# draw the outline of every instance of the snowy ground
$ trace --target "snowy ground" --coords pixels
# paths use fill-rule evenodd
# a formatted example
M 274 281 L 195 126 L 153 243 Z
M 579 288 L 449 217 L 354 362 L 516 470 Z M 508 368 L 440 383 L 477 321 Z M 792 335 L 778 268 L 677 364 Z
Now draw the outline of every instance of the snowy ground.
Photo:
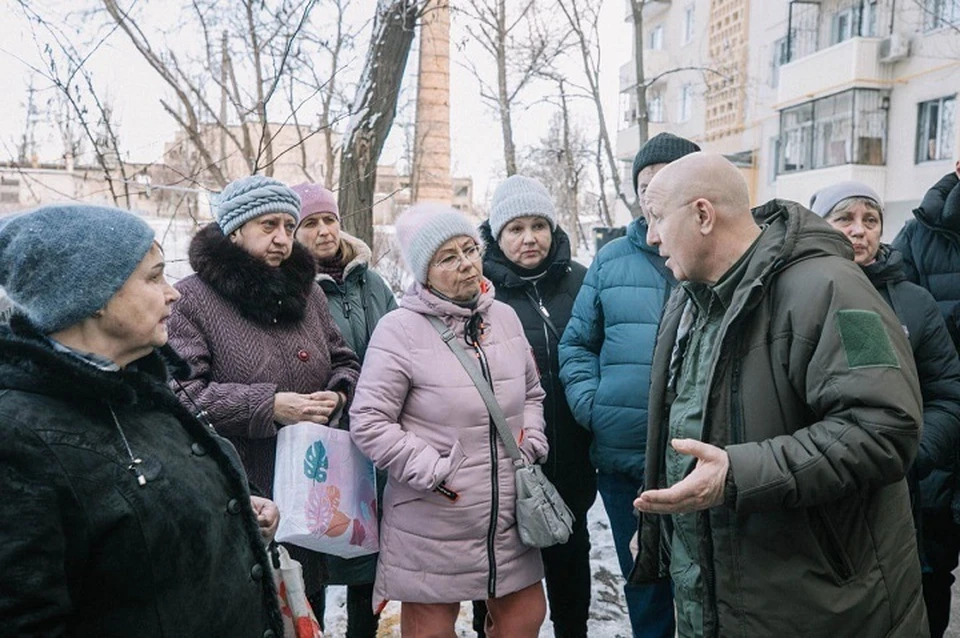
M 592 548 L 591 563 L 593 574 L 593 591 L 588 632 L 591 638 L 627 638 L 631 636 L 622 590 L 622 582 L 605 511 L 599 496 L 588 516 Z M 326 638 L 342 638 L 346 633 L 346 587 L 332 587 L 328 589 Z M 383 638 L 399 637 L 399 603 L 390 603 L 382 614 L 378 637 Z M 457 625 L 457 636 L 467 638 L 475 636 L 471 628 L 472 606 L 463 603 Z M 548 618 L 541 630 L 540 636 L 544 638 L 553 637 L 553 632 L 548 613 Z

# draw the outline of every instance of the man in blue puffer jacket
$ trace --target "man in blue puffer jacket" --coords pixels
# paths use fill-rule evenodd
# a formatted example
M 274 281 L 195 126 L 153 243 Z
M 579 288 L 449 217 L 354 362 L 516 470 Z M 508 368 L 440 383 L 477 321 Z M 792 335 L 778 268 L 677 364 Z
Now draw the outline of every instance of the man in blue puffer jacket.
M 622 573 L 626 580 L 634 564 L 628 544 L 637 527 L 632 504 L 643 484 L 651 363 L 662 310 L 675 282 L 655 247 L 646 245 L 646 220 L 641 217 L 628 224 L 626 236 L 610 242 L 600 250 L 587 273 L 559 347 L 560 375 L 575 420 L 594 434 L 589 457 L 598 471 L 598 489 L 608 515 Z M 673 638 L 675 629 L 671 584 L 663 583 L 623 586 L 634 637 Z M 663 132 L 649 140 L 636 154 L 633 166 L 633 190 L 641 197 L 654 174 L 669 163 L 700 149 L 694 142 Z

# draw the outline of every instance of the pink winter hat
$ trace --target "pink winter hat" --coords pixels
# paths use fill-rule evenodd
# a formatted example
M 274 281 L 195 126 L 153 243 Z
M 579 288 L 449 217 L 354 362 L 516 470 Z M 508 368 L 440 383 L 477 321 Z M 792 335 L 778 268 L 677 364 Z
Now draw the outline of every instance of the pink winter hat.
M 303 183 L 290 188 L 301 198 L 300 224 L 310 216 L 322 213 L 332 213 L 340 221 L 340 216 L 336 197 L 332 191 L 318 184 Z
M 397 218 L 395 225 L 397 243 L 408 267 L 418 282 L 425 285 L 431 260 L 438 249 L 446 242 L 452 238 L 465 235 L 474 238 L 479 245 L 480 239 L 476 229 L 469 219 L 459 211 L 447 205 L 436 203 L 419 203 L 409 208 Z

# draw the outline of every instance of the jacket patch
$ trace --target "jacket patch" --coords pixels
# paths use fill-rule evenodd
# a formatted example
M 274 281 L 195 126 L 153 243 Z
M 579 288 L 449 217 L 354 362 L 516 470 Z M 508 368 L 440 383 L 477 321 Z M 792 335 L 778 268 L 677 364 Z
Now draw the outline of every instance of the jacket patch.
M 861 310 L 839 310 L 836 315 L 840 335 L 848 365 L 852 369 L 868 367 L 886 367 L 899 368 L 899 364 L 891 343 L 880 316 L 876 312 Z

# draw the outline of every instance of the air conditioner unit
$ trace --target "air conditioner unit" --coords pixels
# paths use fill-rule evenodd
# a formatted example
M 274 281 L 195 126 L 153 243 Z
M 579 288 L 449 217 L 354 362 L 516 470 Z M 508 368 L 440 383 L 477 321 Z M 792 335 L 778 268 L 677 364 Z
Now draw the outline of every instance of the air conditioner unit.
M 909 37 L 901 33 L 893 33 L 881 41 L 879 47 L 879 61 L 885 63 L 893 63 L 904 59 L 908 57 L 910 52 L 909 49 L 910 42 Z

